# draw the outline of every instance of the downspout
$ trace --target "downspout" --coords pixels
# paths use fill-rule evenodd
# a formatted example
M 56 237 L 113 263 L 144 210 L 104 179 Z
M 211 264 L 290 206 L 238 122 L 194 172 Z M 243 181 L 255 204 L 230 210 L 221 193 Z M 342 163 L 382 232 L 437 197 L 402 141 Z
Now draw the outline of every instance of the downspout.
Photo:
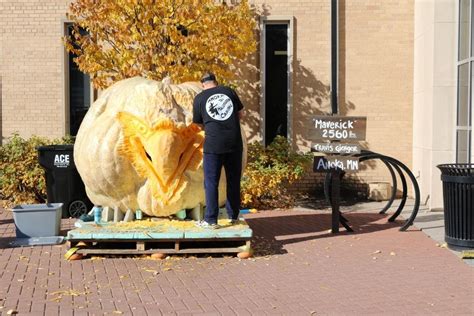
M 331 82 L 330 97 L 332 114 L 334 115 L 338 114 L 338 56 L 338 40 L 339 42 L 338 33 L 338 19 L 339 15 L 338 0 L 331 0 Z

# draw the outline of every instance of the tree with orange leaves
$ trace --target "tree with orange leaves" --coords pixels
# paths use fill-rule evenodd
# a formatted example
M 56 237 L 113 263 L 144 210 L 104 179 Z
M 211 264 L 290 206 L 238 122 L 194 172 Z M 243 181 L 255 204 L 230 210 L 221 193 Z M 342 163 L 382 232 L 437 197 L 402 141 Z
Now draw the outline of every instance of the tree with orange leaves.
M 81 71 L 90 74 L 96 88 L 106 88 L 116 81 L 135 76 L 141 76 L 158 81 L 168 76 L 175 82 L 180 82 L 198 79 L 202 71 L 212 71 L 226 83 L 233 78 L 233 63 L 243 59 L 256 48 L 255 33 L 256 22 L 247 0 L 242 0 L 239 4 L 229 5 L 211 0 L 76 0 L 70 4 L 68 17 L 73 23 L 72 36 L 64 38 L 67 50 L 76 54 L 75 60 Z

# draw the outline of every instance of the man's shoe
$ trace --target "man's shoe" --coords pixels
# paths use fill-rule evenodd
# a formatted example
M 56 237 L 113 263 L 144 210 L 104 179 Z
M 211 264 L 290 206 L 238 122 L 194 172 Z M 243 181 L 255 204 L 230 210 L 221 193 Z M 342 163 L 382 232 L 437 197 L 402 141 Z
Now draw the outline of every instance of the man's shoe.
M 197 227 L 207 229 L 217 229 L 221 227 L 217 224 L 211 224 L 203 220 L 199 221 L 197 221 L 196 224 Z

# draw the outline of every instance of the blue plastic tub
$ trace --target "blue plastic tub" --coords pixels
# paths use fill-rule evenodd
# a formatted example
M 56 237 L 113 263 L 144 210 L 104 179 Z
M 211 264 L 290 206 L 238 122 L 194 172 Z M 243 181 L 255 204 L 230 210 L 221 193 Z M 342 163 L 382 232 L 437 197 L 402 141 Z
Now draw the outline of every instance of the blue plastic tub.
M 13 216 L 16 228 L 16 238 L 22 238 L 41 237 L 58 236 L 60 231 L 60 226 L 63 203 L 49 203 L 47 204 L 32 204 L 18 205 L 13 208 Z

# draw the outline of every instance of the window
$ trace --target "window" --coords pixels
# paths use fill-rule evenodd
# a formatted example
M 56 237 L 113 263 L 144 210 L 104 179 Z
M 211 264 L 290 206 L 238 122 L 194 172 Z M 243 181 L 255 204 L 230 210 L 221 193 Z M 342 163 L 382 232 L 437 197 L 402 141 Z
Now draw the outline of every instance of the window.
M 472 139 L 472 83 L 474 78 L 473 69 L 474 57 L 473 59 L 474 45 L 473 37 L 474 33 L 474 26 L 472 22 L 472 15 L 473 11 L 472 0 L 459 0 L 459 11 L 458 54 L 457 85 L 458 89 L 457 96 L 457 117 L 456 140 L 456 162 L 461 163 L 471 163 Z
M 78 130 L 81 123 L 91 104 L 91 83 L 89 75 L 80 71 L 77 65 L 73 60 L 76 56 L 76 55 L 70 52 L 68 56 L 66 64 L 68 69 L 68 76 L 67 80 L 68 84 L 66 86 L 68 98 L 67 103 L 69 106 L 69 134 L 73 136 L 77 135 Z M 67 24 L 67 35 L 71 36 L 72 28 L 72 24 Z M 81 30 L 81 34 L 86 32 L 85 30 Z
M 260 58 L 260 62 L 262 89 L 260 108 L 263 145 L 269 145 L 277 135 L 283 136 L 292 141 L 292 89 L 293 31 L 293 16 L 266 16 L 261 18 L 260 22 L 261 30 L 260 41 L 261 45 Z
M 288 137 L 288 40 L 288 24 L 276 24 L 266 23 L 264 28 L 265 36 L 265 113 L 273 113 L 265 117 L 265 139 L 264 141 L 265 145 L 269 145 L 277 135 Z

